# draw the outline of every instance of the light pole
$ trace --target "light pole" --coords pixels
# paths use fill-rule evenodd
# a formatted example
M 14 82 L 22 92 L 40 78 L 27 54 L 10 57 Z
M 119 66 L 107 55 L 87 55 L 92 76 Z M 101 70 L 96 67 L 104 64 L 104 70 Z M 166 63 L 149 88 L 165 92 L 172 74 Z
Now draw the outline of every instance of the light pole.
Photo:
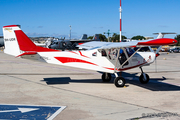
M 71 28 L 72 30 L 71 25 L 69 25 L 70 29 L 70 35 L 69 36 L 71 41 Z
M 108 31 L 110 31 L 109 28 L 107 33 L 105 32 L 103 33 L 108 35 L 108 42 L 110 42 L 109 37 L 110 34 L 112 34 Z
M 122 25 L 121 16 L 122 11 L 121 4 L 121 0 L 120 1 L 120 6 L 119 10 L 120 14 L 120 43 L 122 39 L 121 36 L 122 38 L 122 32 L 121 34 L 122 29 Z

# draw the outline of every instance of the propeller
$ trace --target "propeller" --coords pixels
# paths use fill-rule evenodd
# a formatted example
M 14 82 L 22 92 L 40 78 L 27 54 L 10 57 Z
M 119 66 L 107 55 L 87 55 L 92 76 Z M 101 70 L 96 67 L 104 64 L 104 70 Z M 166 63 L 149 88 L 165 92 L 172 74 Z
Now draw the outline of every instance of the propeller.
M 161 50 L 162 46 L 159 46 L 157 50 L 155 51 L 149 46 L 148 46 L 151 52 L 154 52 L 156 56 L 155 59 L 155 70 L 157 73 L 157 57 L 160 55 L 159 52 Z

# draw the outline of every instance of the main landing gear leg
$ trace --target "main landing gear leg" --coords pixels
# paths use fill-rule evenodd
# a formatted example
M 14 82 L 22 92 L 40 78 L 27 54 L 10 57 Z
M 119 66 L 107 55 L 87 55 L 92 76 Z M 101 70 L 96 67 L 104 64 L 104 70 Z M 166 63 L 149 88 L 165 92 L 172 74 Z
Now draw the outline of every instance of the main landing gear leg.
M 111 78 L 111 74 L 109 73 L 104 73 L 103 72 L 102 77 L 103 82 L 110 82 Z
M 124 78 L 121 76 L 117 76 L 119 75 L 116 73 L 114 73 L 116 77 L 114 80 L 114 83 L 116 87 L 124 87 L 126 82 Z M 104 73 L 103 72 L 102 77 L 103 82 L 110 82 L 111 78 L 111 74 L 109 73 Z M 121 75 L 121 73 L 119 74 Z
M 144 73 L 142 69 L 142 67 L 138 67 L 140 68 L 142 73 L 141 74 L 139 78 L 139 81 L 143 84 L 145 84 L 149 82 L 149 78 L 148 74 Z
M 116 87 L 124 87 L 126 82 L 125 79 L 121 76 L 121 72 L 119 77 L 117 73 L 114 73 L 116 77 L 114 80 L 114 83 Z

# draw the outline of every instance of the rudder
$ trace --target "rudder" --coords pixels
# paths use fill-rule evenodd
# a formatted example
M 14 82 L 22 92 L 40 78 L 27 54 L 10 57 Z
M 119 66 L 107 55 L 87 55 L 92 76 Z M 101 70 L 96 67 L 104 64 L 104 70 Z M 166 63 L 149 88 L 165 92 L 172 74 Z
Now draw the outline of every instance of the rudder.
M 16 56 L 20 54 L 21 54 L 21 53 L 18 43 L 17 38 L 14 31 L 17 30 L 22 30 L 18 27 L 20 26 L 14 25 L 10 25 L 8 26 L 4 26 L 3 28 L 4 42 L 5 47 L 4 52 L 5 53 L 11 55 Z

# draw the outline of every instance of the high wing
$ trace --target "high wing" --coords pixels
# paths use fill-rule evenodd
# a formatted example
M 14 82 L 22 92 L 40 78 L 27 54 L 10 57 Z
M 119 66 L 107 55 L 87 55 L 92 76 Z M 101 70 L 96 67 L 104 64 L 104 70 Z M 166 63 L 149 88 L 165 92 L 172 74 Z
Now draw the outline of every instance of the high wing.
M 136 47 L 151 46 L 169 45 L 171 45 L 177 42 L 173 39 L 167 38 L 158 38 L 160 39 L 146 40 L 139 41 L 123 42 L 116 43 L 110 42 L 102 42 L 94 41 L 85 43 L 77 46 L 78 47 L 91 50 L 94 49 L 111 49 L 115 48 L 128 47 Z

